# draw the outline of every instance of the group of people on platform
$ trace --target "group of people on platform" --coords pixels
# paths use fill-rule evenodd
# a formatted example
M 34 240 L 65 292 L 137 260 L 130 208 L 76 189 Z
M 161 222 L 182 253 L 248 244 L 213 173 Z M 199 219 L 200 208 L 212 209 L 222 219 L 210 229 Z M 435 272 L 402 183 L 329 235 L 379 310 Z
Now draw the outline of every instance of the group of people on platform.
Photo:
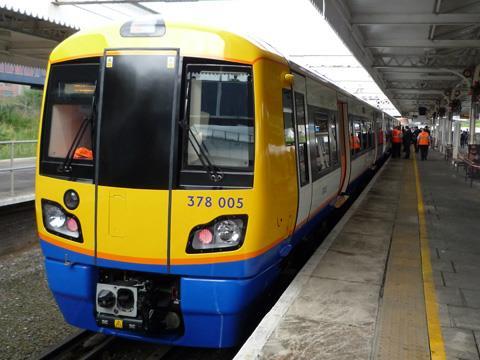
M 469 132 L 468 130 L 466 131 L 462 131 L 461 135 L 460 136 L 460 145 L 462 149 L 468 145 L 469 137 Z
M 411 145 L 413 144 L 415 148 L 415 153 L 420 152 L 421 160 L 427 160 L 428 154 L 428 149 L 431 143 L 430 129 L 426 126 L 420 130 L 416 125 L 412 130 L 407 126 L 404 127 L 398 126 L 392 130 L 392 158 L 397 158 L 401 157 L 401 149 L 403 144 L 403 151 L 405 154 L 404 158 L 409 160 Z

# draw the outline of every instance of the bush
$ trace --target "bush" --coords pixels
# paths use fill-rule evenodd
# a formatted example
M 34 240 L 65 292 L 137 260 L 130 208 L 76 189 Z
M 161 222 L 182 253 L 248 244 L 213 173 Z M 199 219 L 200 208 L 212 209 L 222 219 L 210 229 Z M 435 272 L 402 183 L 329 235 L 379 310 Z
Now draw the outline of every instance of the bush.
M 35 140 L 37 137 L 40 112 L 42 92 L 39 90 L 30 89 L 26 88 L 21 95 L 14 97 L 0 98 L 0 141 L 21 140 Z M 36 144 L 15 144 L 15 157 L 28 157 L 35 156 Z M 10 145 L 0 145 L 0 159 L 6 159 L 10 158 Z

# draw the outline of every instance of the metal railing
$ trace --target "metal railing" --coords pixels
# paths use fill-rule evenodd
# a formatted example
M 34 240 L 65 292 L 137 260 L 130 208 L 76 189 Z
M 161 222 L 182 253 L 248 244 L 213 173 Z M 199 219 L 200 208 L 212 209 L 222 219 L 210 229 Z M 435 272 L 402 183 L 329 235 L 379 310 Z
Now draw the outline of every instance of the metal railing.
M 9 146 L 9 162 L 10 166 L 6 168 L 0 167 L 0 174 L 4 172 L 10 172 L 10 193 L 12 196 L 15 195 L 15 171 L 26 170 L 31 169 L 35 169 L 35 165 L 31 166 L 20 166 L 14 167 L 14 161 L 16 160 L 15 156 L 15 144 L 36 144 L 38 140 L 13 140 L 11 141 L 0 141 L 0 146 Z M 22 158 L 17 158 L 17 160 L 20 159 Z

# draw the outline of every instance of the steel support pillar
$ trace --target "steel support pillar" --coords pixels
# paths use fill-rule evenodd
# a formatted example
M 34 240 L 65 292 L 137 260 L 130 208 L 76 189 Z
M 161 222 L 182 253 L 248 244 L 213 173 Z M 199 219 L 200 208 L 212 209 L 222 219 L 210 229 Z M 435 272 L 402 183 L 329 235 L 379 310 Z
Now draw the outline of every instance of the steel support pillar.
M 438 134 L 437 118 L 433 118 L 432 121 L 432 126 L 431 130 L 432 134 L 432 147 L 434 148 L 438 148 L 438 138 L 439 138 Z
M 441 128 L 441 146 L 440 151 L 444 153 L 446 148 L 447 142 L 447 129 L 448 117 L 443 117 L 441 120 L 440 126 Z
M 472 100 L 471 105 L 470 117 L 469 126 L 469 136 L 468 143 L 471 144 L 475 144 L 476 142 L 475 136 L 476 120 L 478 117 L 478 109 L 479 107 L 478 102 Z
M 453 119 L 453 112 L 449 112 L 448 114 L 447 127 L 447 145 L 452 145 L 453 135 L 452 131 Z
M 453 148 L 452 159 L 457 159 L 458 157 L 459 150 L 460 146 L 461 123 L 460 121 L 455 121 L 454 124 L 453 143 Z

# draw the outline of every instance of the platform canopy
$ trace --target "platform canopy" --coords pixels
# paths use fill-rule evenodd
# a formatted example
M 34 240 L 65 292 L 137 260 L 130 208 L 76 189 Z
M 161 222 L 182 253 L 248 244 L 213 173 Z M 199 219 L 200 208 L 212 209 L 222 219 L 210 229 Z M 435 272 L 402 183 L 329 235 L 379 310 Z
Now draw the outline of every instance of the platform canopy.
M 402 113 L 409 114 L 416 113 L 419 107 L 425 107 L 432 112 L 437 111 L 441 107 L 447 107 L 455 97 L 462 101 L 462 113 L 468 113 L 470 104 L 469 92 L 471 84 L 469 76 L 480 61 L 480 1 L 463 0 L 311 0 L 378 84 L 388 97 Z
M 78 27 L 66 23 L 36 14 L 35 12 L 29 11 L 6 4 L 0 4 L 0 62 L 45 69 L 49 53 L 58 43 L 78 30 Z

